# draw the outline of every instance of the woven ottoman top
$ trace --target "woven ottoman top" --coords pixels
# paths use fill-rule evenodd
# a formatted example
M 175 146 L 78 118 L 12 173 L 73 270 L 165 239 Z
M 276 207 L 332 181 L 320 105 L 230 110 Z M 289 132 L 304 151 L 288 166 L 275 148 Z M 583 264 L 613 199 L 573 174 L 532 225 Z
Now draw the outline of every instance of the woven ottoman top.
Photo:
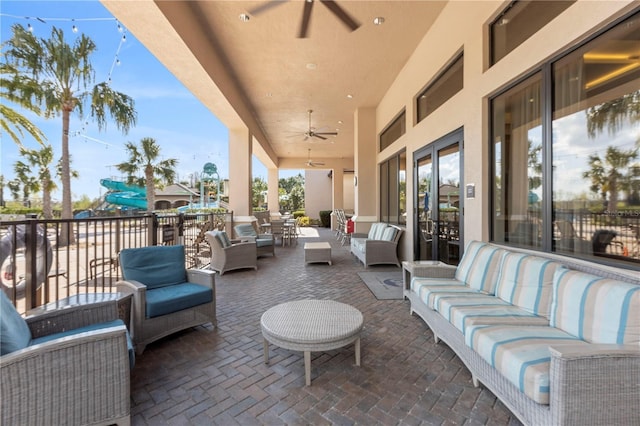
M 295 348 L 288 344 L 289 348 L 303 350 L 306 345 L 309 351 L 315 349 L 315 345 L 323 346 L 325 344 L 337 343 L 353 337 L 358 336 L 363 326 L 363 316 L 359 310 L 349 305 L 331 300 L 300 300 L 288 302 L 272 307 L 262 315 L 261 324 L 263 334 L 267 339 L 281 343 L 288 342 L 295 344 Z

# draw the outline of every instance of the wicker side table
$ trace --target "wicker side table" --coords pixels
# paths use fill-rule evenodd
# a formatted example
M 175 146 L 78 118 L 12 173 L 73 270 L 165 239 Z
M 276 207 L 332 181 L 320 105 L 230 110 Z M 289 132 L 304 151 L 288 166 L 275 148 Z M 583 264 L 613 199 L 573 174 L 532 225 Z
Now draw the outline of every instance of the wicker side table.
M 298 300 L 277 305 L 266 311 L 261 318 L 261 327 L 264 340 L 264 362 L 269 363 L 269 342 L 288 350 L 304 351 L 305 377 L 305 382 L 308 387 L 311 383 L 310 353 L 317 351 L 326 351 L 340 348 L 355 342 L 355 364 L 360 367 L 360 333 L 363 327 L 363 317 L 361 312 L 350 305 L 330 300 Z
M 454 275 L 457 267 L 453 265 L 449 265 L 440 261 L 426 260 L 421 260 L 417 261 L 402 261 L 404 291 L 410 291 L 411 279 L 414 277 L 443 278 L 452 278 Z
M 321 263 L 326 262 L 330 265 L 332 264 L 331 255 L 331 245 L 327 242 L 305 242 L 304 249 L 305 263 Z

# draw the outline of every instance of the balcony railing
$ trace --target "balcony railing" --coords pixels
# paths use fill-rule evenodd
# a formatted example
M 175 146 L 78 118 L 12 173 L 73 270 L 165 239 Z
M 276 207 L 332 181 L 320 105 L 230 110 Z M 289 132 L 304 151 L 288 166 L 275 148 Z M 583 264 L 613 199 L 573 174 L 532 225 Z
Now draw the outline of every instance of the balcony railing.
M 161 215 L 155 214 L 63 220 L 43 220 L 34 218 L 12 221 L 0 221 L 0 283 L 20 313 L 38 306 L 77 294 L 86 293 L 113 292 L 120 277 L 118 254 L 122 249 L 158 245 L 184 244 L 187 253 L 186 267 L 205 267 L 210 261 L 209 247 L 204 238 L 204 232 L 214 229 L 233 229 L 233 212 L 225 213 L 173 214 Z

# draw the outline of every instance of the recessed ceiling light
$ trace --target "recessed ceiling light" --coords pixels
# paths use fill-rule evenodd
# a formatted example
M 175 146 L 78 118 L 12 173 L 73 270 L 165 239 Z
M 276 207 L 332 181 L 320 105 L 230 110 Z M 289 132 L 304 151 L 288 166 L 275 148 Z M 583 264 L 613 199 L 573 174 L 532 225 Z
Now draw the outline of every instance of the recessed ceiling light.
M 244 13 L 243 13 L 239 15 L 239 19 L 243 22 L 248 22 L 250 20 L 250 16 L 248 14 Z
M 353 97 L 353 95 L 351 94 L 347 94 L 347 98 L 350 99 L 354 98 Z
M 381 25 L 385 22 L 385 18 L 383 17 L 377 17 L 373 19 L 374 26 L 375 25 Z
M 313 63 L 307 63 L 306 66 L 306 68 L 310 70 L 314 70 L 317 69 L 317 64 Z
M 342 120 L 338 120 L 338 121 L 339 124 L 343 124 L 343 121 Z

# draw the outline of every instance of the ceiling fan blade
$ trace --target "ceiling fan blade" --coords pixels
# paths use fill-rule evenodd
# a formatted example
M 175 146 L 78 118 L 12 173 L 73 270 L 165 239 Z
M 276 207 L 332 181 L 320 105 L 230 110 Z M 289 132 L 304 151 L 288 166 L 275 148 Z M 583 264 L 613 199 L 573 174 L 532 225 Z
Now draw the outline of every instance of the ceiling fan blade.
M 328 136 L 336 136 L 339 134 L 336 132 L 314 132 L 315 135 Z
M 316 133 L 315 133 L 311 136 L 324 140 L 328 139 L 327 138 L 323 136 Z
M 353 18 L 341 7 L 333 0 L 320 0 L 322 3 L 324 5 L 346 25 L 352 31 L 356 30 L 361 24 Z
M 298 36 L 298 38 L 306 38 L 310 21 L 311 14 L 314 2 L 312 1 L 305 1 L 304 4 L 303 15 L 301 24 Z M 309 111 L 309 117 L 311 112 Z
M 283 4 L 289 0 L 269 0 L 271 1 L 266 1 L 262 4 L 253 8 L 253 9 L 248 10 L 248 13 L 253 16 L 256 16 L 272 8 L 280 5 Z

